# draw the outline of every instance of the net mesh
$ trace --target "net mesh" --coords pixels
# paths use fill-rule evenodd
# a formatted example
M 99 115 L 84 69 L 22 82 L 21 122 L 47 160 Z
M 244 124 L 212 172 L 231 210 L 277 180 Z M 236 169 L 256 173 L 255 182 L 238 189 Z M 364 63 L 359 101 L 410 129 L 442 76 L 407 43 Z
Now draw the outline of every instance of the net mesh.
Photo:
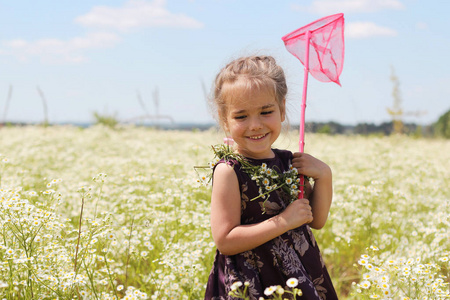
M 286 35 L 282 38 L 288 51 L 300 60 L 303 65 L 305 65 L 305 54 L 307 46 L 307 32 L 310 31 L 309 47 L 309 71 L 312 76 L 318 80 L 324 82 L 334 82 L 340 85 L 339 78 L 343 68 L 344 52 L 344 18 L 343 14 L 336 14 L 319 19 Z

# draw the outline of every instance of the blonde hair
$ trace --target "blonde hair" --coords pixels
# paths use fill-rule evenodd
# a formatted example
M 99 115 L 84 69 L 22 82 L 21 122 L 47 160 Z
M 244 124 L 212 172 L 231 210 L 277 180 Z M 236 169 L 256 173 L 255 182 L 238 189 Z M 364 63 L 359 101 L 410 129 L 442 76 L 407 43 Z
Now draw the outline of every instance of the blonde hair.
M 214 91 L 211 103 L 213 107 L 219 122 L 222 128 L 225 121 L 226 111 L 226 100 L 232 97 L 236 96 L 235 91 L 239 87 L 239 91 L 247 91 L 267 89 L 274 94 L 281 111 L 285 112 L 285 101 L 287 93 L 287 86 L 284 71 L 276 62 L 272 56 L 250 56 L 240 58 L 232 61 L 225 66 L 217 75 L 215 81 Z

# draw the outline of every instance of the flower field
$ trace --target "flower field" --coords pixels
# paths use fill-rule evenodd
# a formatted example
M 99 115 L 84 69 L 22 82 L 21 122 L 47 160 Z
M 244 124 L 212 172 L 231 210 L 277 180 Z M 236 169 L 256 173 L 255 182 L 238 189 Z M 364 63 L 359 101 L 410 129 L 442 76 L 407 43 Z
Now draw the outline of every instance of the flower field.
M 215 250 L 209 227 L 209 203 L 210 187 L 199 183 L 194 166 L 207 165 L 213 156 L 211 145 L 221 143 L 223 135 L 215 130 L 200 132 L 162 131 L 137 127 L 125 127 L 114 130 L 99 126 L 83 129 L 72 127 L 30 127 L 0 127 L 0 299 L 201 299 L 212 263 Z M 329 164 L 333 170 L 334 197 L 329 219 L 325 227 L 314 233 L 341 299 L 449 299 L 450 249 L 450 140 L 416 139 L 403 136 L 380 137 L 310 135 L 306 136 L 306 151 Z M 297 144 L 297 132 L 289 132 L 280 137 L 275 146 L 295 151 Z

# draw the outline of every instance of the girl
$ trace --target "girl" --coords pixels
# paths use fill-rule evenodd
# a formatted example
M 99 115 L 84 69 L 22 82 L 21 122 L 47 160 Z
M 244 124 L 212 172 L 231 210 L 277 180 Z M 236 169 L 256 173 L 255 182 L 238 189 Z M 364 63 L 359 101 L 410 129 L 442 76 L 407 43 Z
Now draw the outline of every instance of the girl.
M 223 159 L 214 167 L 211 206 L 211 225 L 212 235 L 217 248 L 215 260 L 207 285 L 205 299 L 227 300 L 235 298 L 229 294 L 233 284 L 238 281 L 246 283 L 250 300 L 263 298 L 265 289 L 271 286 L 278 285 L 285 287 L 288 279 L 295 278 L 304 295 L 296 299 L 321 300 L 338 299 L 310 228 L 321 229 L 326 222 L 332 198 L 332 175 L 328 165 L 308 154 L 272 149 L 272 145 L 279 136 L 286 113 L 285 100 L 287 92 L 286 80 L 283 71 L 271 56 L 254 56 L 241 58 L 233 61 L 220 71 L 215 80 L 214 103 L 217 110 L 221 126 L 234 141 L 234 156 Z M 296 178 L 298 173 L 314 179 L 314 187 L 306 186 L 305 198 L 297 199 L 298 189 L 295 182 L 287 178 L 286 183 L 278 181 L 294 173 Z M 270 175 L 261 180 L 262 173 Z

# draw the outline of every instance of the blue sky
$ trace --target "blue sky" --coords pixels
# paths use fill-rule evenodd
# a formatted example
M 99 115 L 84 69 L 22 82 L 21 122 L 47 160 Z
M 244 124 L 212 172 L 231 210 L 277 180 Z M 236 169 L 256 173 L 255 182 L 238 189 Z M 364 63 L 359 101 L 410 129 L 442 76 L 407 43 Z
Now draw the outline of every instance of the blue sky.
M 115 114 L 122 121 L 135 120 L 146 113 L 139 99 L 138 93 L 148 113 L 169 116 L 176 122 L 214 122 L 205 99 L 202 83 L 209 90 L 216 74 L 225 63 L 242 55 L 263 54 L 273 55 L 285 70 L 289 87 L 288 106 L 290 123 L 298 123 L 303 76 L 303 65 L 286 50 L 280 37 L 323 16 L 343 12 L 345 17 L 345 61 L 341 78 L 342 88 L 333 83 L 323 83 L 309 77 L 306 121 L 335 121 L 345 124 L 354 124 L 362 122 L 379 123 L 391 120 L 385 108 L 393 106 L 391 67 L 399 78 L 404 120 L 429 125 L 450 108 L 450 30 L 450 2 L 433 0 L 316 0 L 310 1 L 288 0 L 271 1 L 197 0 L 74 0 L 24 0 L 12 1 L 0 0 L 0 121 L 41 122 L 44 117 L 43 106 L 37 87 L 43 92 L 47 101 L 49 121 L 53 123 L 66 121 L 89 122 L 93 120 L 92 113 Z M 8 93 L 12 85 L 12 94 L 6 111 Z M 155 105 L 155 89 L 160 103 Z

